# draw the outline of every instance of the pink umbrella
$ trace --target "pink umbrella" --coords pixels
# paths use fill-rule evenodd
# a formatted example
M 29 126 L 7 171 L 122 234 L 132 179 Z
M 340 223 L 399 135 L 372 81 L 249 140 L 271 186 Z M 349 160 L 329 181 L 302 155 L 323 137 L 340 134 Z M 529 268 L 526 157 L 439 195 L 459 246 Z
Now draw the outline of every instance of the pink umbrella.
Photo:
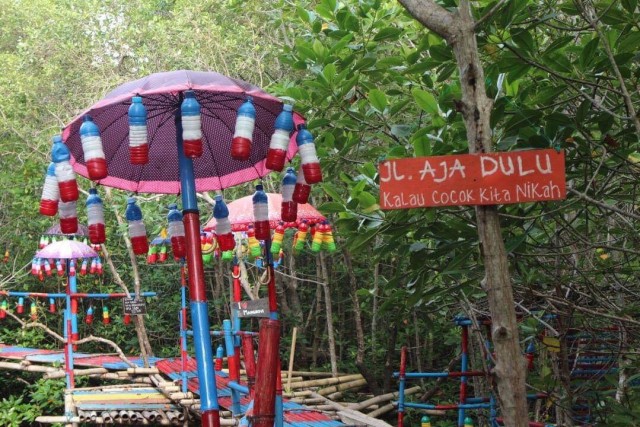
M 61 240 L 50 244 L 36 253 L 36 258 L 51 259 L 67 259 L 90 258 L 97 257 L 99 254 L 86 244 L 75 240 Z
M 254 222 L 252 196 L 247 196 L 229 203 L 227 206 L 229 210 L 229 218 L 234 232 L 247 230 L 248 226 Z M 278 193 L 267 193 L 270 227 L 271 229 L 275 229 L 281 220 L 281 210 L 282 196 Z M 327 219 L 315 208 L 311 204 L 298 204 L 298 211 L 297 222 L 307 221 L 310 226 L 323 221 Z M 204 231 L 214 230 L 216 226 L 216 218 L 211 218 L 204 227 Z
M 79 224 L 76 233 L 68 234 L 63 233 L 59 223 L 52 226 L 43 233 L 43 235 L 48 236 L 61 236 L 65 235 L 72 236 L 70 235 L 79 236 L 88 236 L 89 234 L 88 227 L 82 224 Z

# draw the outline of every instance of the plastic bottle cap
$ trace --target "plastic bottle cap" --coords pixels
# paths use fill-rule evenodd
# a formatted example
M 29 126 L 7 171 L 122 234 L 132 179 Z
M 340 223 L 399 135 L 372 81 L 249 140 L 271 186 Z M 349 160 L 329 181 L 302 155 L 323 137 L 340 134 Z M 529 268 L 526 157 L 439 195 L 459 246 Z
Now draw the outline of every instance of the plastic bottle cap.
M 283 110 L 286 111 L 293 111 L 293 106 L 290 104 L 284 104 L 283 106 Z

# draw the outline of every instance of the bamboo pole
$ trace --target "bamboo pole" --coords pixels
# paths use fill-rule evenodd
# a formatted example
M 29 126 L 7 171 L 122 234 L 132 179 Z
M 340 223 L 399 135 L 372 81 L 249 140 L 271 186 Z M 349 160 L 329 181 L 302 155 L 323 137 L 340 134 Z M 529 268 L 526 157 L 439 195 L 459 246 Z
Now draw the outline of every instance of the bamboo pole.
M 156 368 L 147 368 L 135 367 L 133 368 L 128 368 L 127 371 L 128 374 L 141 375 L 159 374 L 159 370 Z
M 396 390 L 396 392 L 389 393 L 373 397 L 364 401 L 347 406 L 351 409 L 358 411 L 368 408 L 372 405 L 377 404 L 397 398 L 398 398 L 399 394 Z M 421 386 L 415 386 L 405 390 L 404 394 L 407 395 L 415 394 L 421 390 Z
M 312 397 L 316 397 L 324 399 L 325 403 L 337 411 L 337 415 L 343 420 L 349 420 L 349 422 L 358 424 L 362 423 L 370 427 L 388 427 L 390 424 L 354 410 L 347 408 L 316 393 L 312 393 Z
M 46 373 L 59 371 L 59 369 L 51 367 L 38 365 L 27 364 L 8 362 L 0 362 L 0 368 L 6 369 L 35 372 L 44 372 Z
M 99 374 L 103 374 L 108 373 L 108 370 L 104 368 L 91 368 L 87 369 L 74 369 L 73 373 L 75 377 L 92 375 Z M 64 378 L 66 374 L 65 371 L 59 370 L 55 370 L 57 371 L 49 372 L 45 373 L 44 378 L 47 379 L 53 379 Z
M 287 383 L 286 390 L 290 390 L 291 386 L 291 381 L 294 361 L 295 355 L 296 343 L 297 331 L 297 327 L 293 328 L 292 336 L 292 340 L 289 360 L 288 371 L 288 376 L 287 374 L 288 379 Z
M 329 387 L 318 390 L 317 393 L 323 396 L 333 393 L 341 391 L 349 390 L 361 387 L 367 384 L 366 380 L 364 378 L 358 379 L 354 381 L 340 383 Z
M 292 389 L 305 388 L 317 387 L 322 386 L 327 386 L 351 381 L 363 379 L 362 374 L 356 374 L 350 375 L 340 376 L 336 378 L 327 378 L 312 380 L 304 381 L 296 383 L 291 386 Z

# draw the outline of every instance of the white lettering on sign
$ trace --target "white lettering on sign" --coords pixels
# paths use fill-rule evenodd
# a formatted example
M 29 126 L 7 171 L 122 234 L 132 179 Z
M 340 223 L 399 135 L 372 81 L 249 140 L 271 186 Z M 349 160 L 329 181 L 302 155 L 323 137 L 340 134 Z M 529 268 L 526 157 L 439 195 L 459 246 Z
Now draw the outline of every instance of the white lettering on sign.
M 514 164 L 513 157 L 503 157 L 497 158 L 492 156 L 482 155 L 480 157 L 481 174 L 482 178 L 495 174 L 499 172 L 503 175 L 508 176 L 515 175 L 523 177 L 537 172 L 542 175 L 551 174 L 552 172 L 551 160 L 548 154 L 544 154 L 546 166 L 542 166 L 540 159 L 541 155 L 535 155 L 535 167 L 532 165 L 525 165 L 522 156 L 516 156 L 516 164 Z
M 465 178 L 465 168 L 457 158 L 455 160 L 450 168 L 447 161 L 443 161 L 439 163 L 439 170 L 433 168 L 428 160 L 425 161 L 424 167 L 420 172 L 420 180 L 425 180 L 426 175 L 430 175 L 434 182 L 438 183 L 443 182 L 448 179 L 453 177 L 457 172 L 461 178 Z

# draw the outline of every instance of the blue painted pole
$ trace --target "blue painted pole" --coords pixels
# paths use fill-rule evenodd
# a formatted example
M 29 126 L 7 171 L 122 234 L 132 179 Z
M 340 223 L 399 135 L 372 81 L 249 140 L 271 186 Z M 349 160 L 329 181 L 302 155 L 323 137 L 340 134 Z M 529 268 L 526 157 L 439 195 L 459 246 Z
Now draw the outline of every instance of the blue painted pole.
M 461 347 L 461 372 L 465 373 L 468 369 L 468 325 L 462 326 Z M 464 404 L 466 399 L 467 377 L 462 375 L 460 378 L 460 394 L 459 403 Z M 458 413 L 458 426 L 463 427 L 465 418 L 465 408 L 459 408 Z
M 72 333 L 71 337 L 74 342 L 79 339 L 78 331 L 77 310 L 77 302 L 74 298 L 71 301 L 71 317 Z M 75 275 L 69 275 L 70 269 L 70 265 L 71 261 L 70 258 L 67 262 L 67 269 L 69 288 L 71 295 L 77 293 L 77 281 Z
M 184 261 L 181 261 L 181 309 L 179 314 L 180 324 L 181 348 L 181 366 L 182 388 L 182 393 L 187 393 L 188 389 L 187 370 L 187 335 L 186 312 L 186 280 L 184 276 Z
M 234 340 L 231 321 L 224 318 L 223 322 L 224 340 L 226 349 L 228 366 L 229 366 L 229 376 L 232 381 L 239 383 L 239 366 L 236 365 Z M 240 398 L 239 391 L 231 387 L 232 399 L 232 412 L 233 416 L 237 416 L 241 415 Z
M 175 115 L 176 138 L 179 163 L 184 224 L 187 249 L 187 259 L 190 305 L 194 336 L 194 343 L 199 383 L 199 391 L 201 402 L 201 422 L 203 427 L 220 427 L 219 406 L 214 372 L 206 293 L 204 279 L 204 273 L 200 240 L 200 221 L 197 203 L 193 162 L 184 155 L 183 147 L 181 113 L 178 108 Z
M 270 313 L 270 319 L 274 320 L 278 320 L 276 287 L 275 282 L 275 270 L 273 264 L 273 258 L 271 252 L 271 239 L 267 239 L 265 242 L 265 249 L 268 273 L 269 277 L 268 290 L 268 294 Z M 282 392 L 281 369 L 281 363 L 278 356 L 275 397 L 275 418 L 274 427 L 283 427 L 284 420 L 283 413 L 284 409 Z M 279 340 L 276 347 L 279 351 Z

